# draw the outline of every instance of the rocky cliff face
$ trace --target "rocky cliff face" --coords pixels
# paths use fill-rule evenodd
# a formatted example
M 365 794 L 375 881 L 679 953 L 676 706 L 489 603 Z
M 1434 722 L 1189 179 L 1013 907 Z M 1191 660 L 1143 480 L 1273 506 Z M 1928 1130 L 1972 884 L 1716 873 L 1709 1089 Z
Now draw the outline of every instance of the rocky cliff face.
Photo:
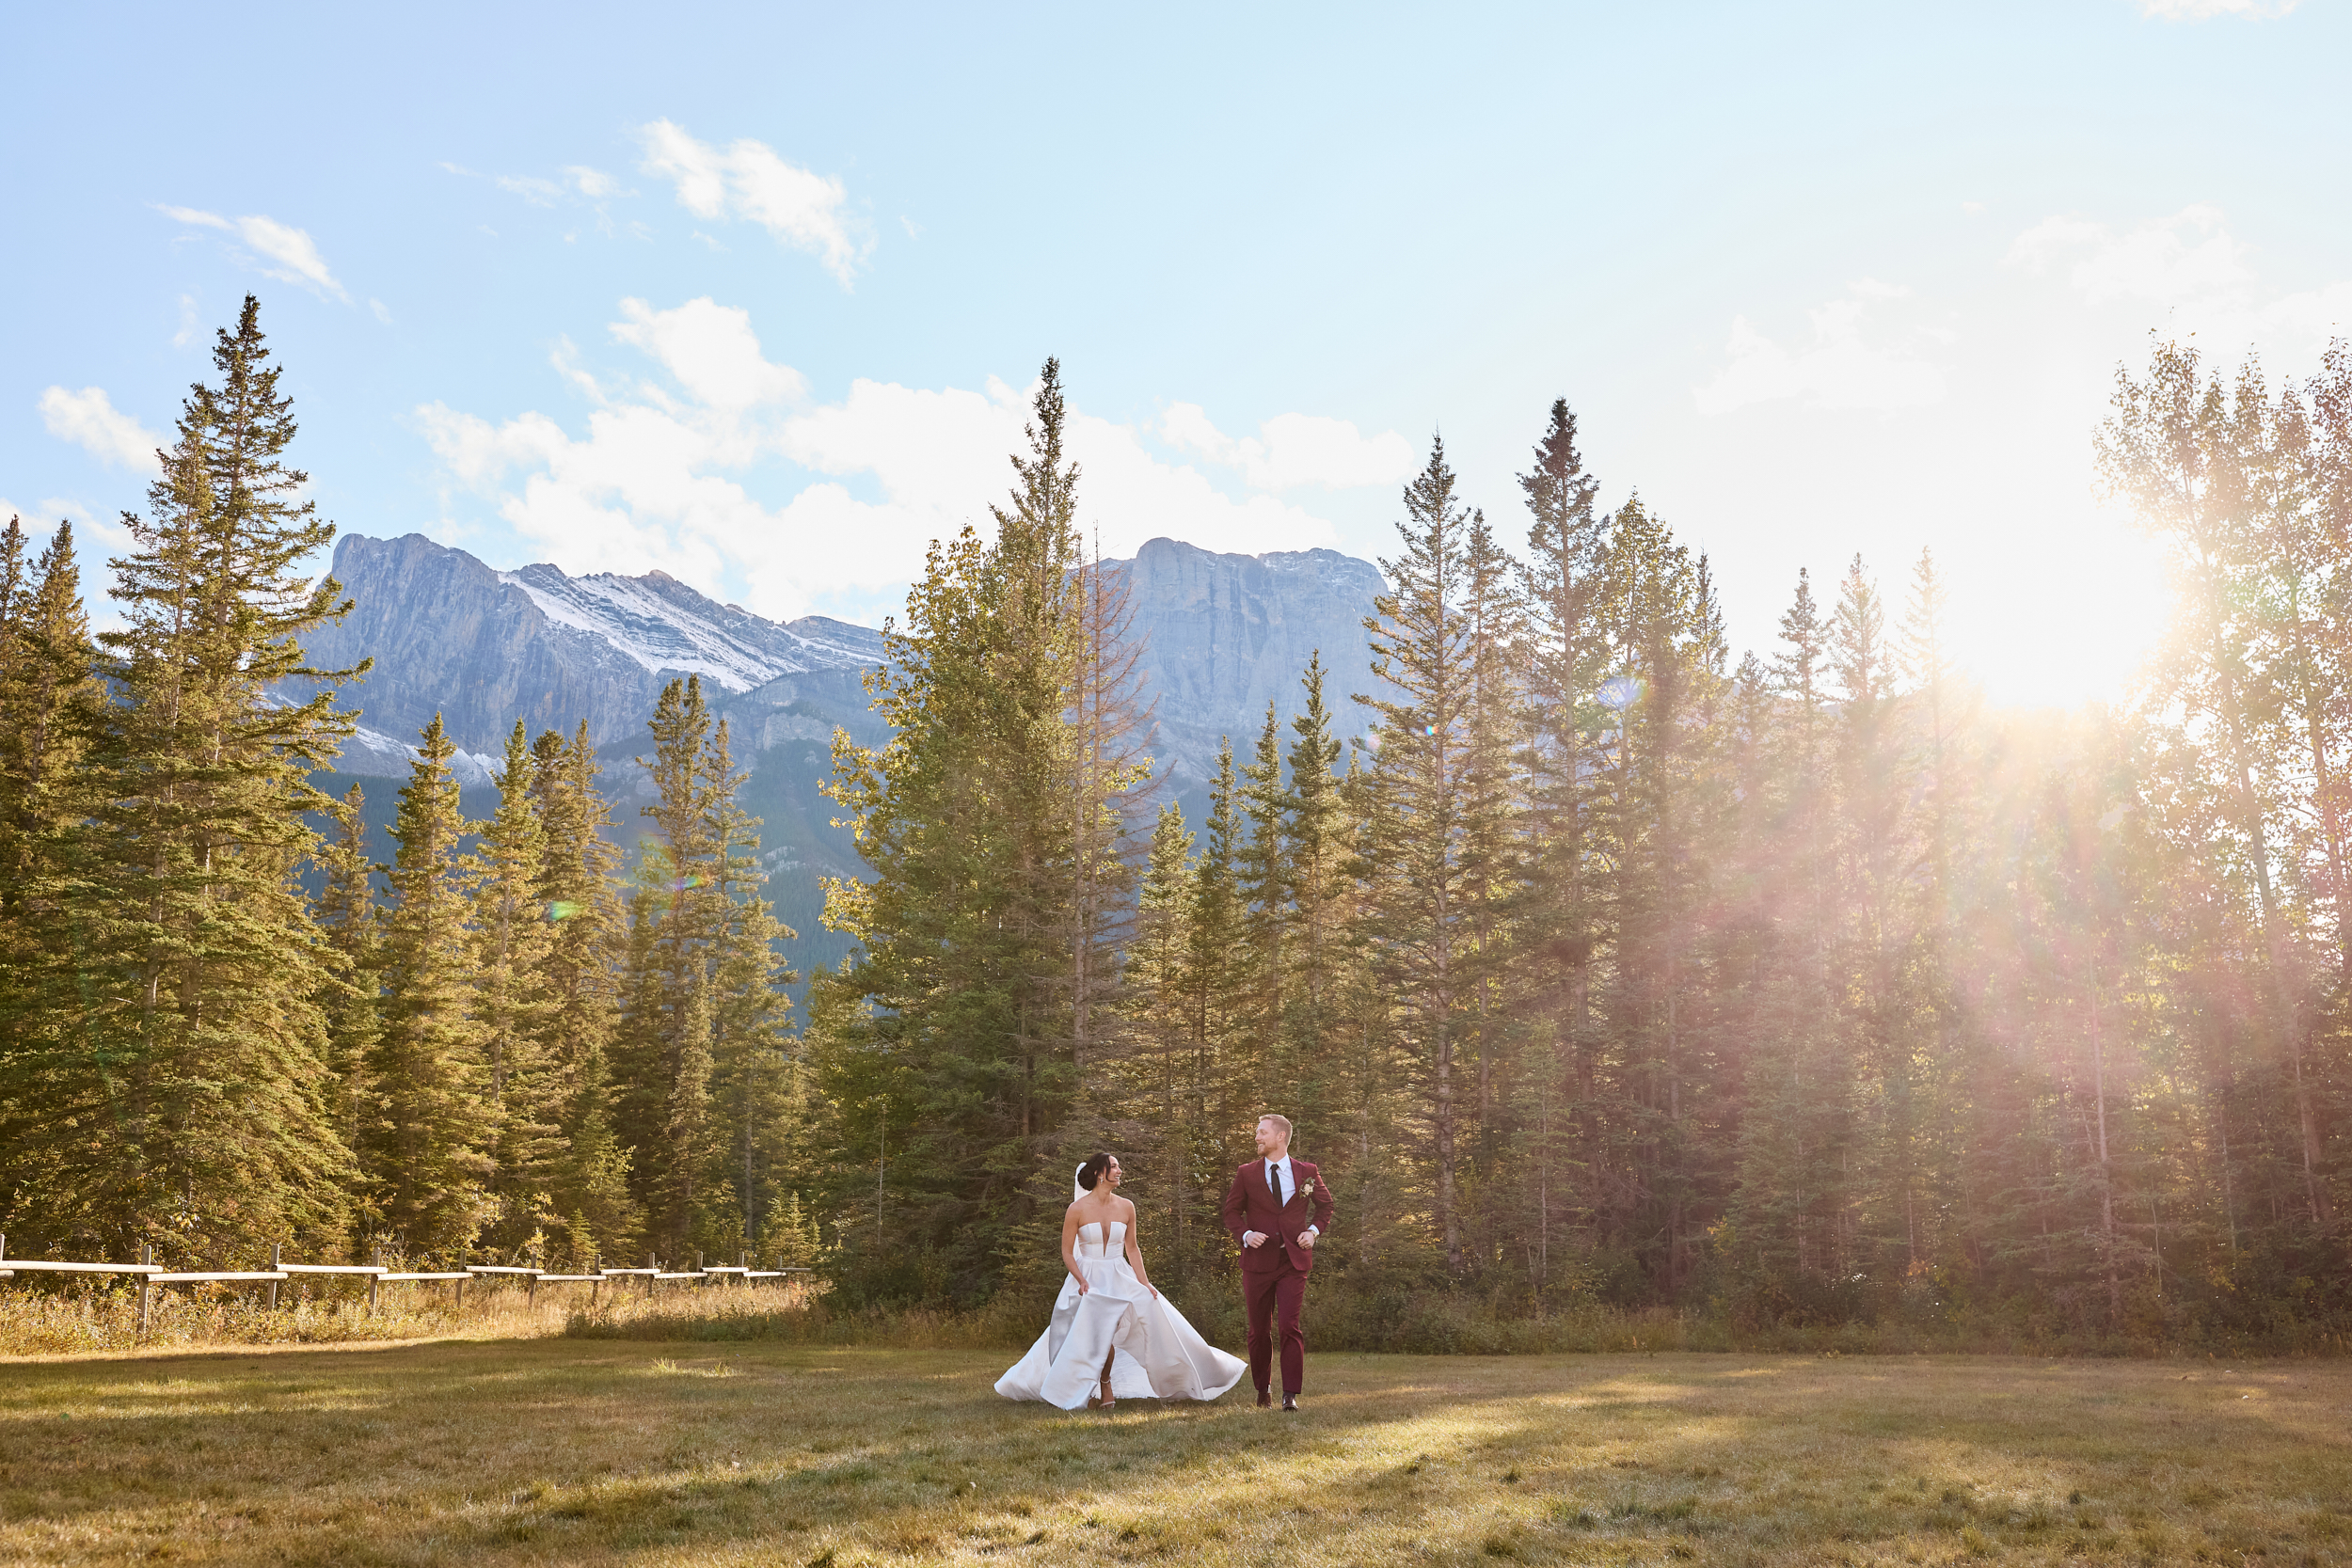
M 461 753 L 452 762 L 472 814 L 493 809 L 497 761 L 517 717 L 532 734 L 586 723 L 603 759 L 603 784 L 624 847 L 635 839 L 652 782 L 631 759 L 650 750 L 644 725 L 666 681 L 697 673 L 733 735 L 735 761 L 750 774 L 740 800 L 762 822 L 760 853 L 777 914 L 801 933 L 787 956 L 803 974 L 839 961 L 850 941 L 821 927 L 821 877 L 864 874 L 851 835 L 832 825 L 837 807 L 822 794 L 836 724 L 869 745 L 887 737 L 869 709 L 861 676 L 883 653 L 879 632 L 817 616 L 781 625 L 710 599 L 664 575 L 572 577 L 547 563 L 505 573 L 417 534 L 389 541 L 346 534 L 332 567 L 356 604 L 352 614 L 306 643 L 313 663 L 329 669 L 375 660 L 365 681 L 344 690 L 365 726 L 346 747 L 337 770 L 362 782 L 372 833 L 388 827 L 421 730 L 437 711 Z M 1154 704 L 1164 787 L 1152 799 L 1179 802 L 1197 824 L 1223 736 L 1247 758 L 1272 699 L 1284 726 L 1301 705 L 1300 672 L 1320 649 L 1337 734 L 1361 735 L 1365 711 L 1347 697 L 1371 686 L 1361 623 L 1383 582 L 1373 565 L 1325 549 L 1245 557 L 1155 538 L 1118 568 L 1129 581 L 1146 703 Z
M 1220 739 L 1230 735 L 1239 760 L 1247 761 L 1263 724 L 1267 702 L 1275 704 L 1285 752 L 1294 738 L 1288 723 L 1305 705 L 1300 676 L 1318 651 L 1326 671 L 1325 698 L 1335 734 L 1345 739 L 1368 733 L 1367 711 L 1351 697 L 1374 689 L 1363 623 L 1386 583 L 1373 563 L 1326 549 L 1248 555 L 1214 553 L 1168 538 L 1148 541 L 1132 562 L 1110 562 L 1126 575 L 1135 633 L 1147 644 L 1142 664 L 1160 733 L 1160 750 L 1180 790 L 1214 776 Z
M 437 712 L 466 756 L 456 764 L 466 783 L 485 783 L 517 717 L 532 734 L 585 723 L 599 747 L 625 757 L 644 745 L 644 725 L 667 680 L 697 673 L 734 729 L 737 756 L 744 762 L 792 741 L 826 743 L 837 722 L 866 742 L 881 738 L 859 678 L 883 651 L 879 632 L 818 616 L 779 624 L 708 598 L 666 575 L 571 577 L 544 562 L 507 573 L 417 534 L 389 541 L 345 534 L 332 568 L 355 602 L 354 613 L 308 642 L 313 662 L 331 668 L 374 658 L 373 672 L 348 693 L 366 729 L 346 751 L 342 771 L 383 777 L 404 776 L 416 736 Z M 1221 736 L 1246 757 L 1272 700 L 1284 728 L 1302 705 L 1301 672 L 1318 650 L 1327 669 L 1326 699 L 1343 737 L 1366 732 L 1365 711 L 1349 697 L 1373 688 L 1361 624 L 1384 584 L 1373 564 L 1328 550 L 1221 555 L 1162 537 L 1146 543 L 1133 561 L 1109 562 L 1128 581 L 1146 702 L 1155 704 L 1159 752 L 1183 793 L 1213 775 Z
M 783 677 L 850 676 L 880 657 L 882 639 L 873 630 L 817 617 L 782 625 L 711 600 L 660 572 L 633 579 L 607 574 L 575 578 L 546 563 L 504 573 L 417 534 L 389 541 L 346 534 L 337 547 L 332 570 L 356 603 L 351 616 L 314 634 L 306 646 L 314 663 L 332 668 L 374 658 L 374 670 L 349 693 L 370 732 L 409 743 L 437 711 L 453 741 L 467 752 L 495 755 L 518 717 L 533 735 L 548 727 L 569 732 L 583 720 L 599 745 L 635 738 L 665 682 L 683 674 L 700 674 L 715 695 L 748 693 Z M 375 771 L 377 744 L 364 742 L 345 763 Z

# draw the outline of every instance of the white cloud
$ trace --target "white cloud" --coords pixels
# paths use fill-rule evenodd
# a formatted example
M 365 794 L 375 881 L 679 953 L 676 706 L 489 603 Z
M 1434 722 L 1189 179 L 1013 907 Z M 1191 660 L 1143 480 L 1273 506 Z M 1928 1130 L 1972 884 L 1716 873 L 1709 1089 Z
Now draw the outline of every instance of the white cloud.
M 165 443 L 163 437 L 140 425 L 135 419 L 114 408 L 104 388 L 90 386 L 75 393 L 56 385 L 46 388 L 38 404 L 50 435 L 77 444 L 104 462 L 149 473 L 160 470 L 154 451 Z
M 606 173 L 585 166 L 567 166 L 562 171 L 566 181 L 581 197 L 592 201 L 605 200 L 621 194 L 617 181 Z
M 645 155 L 643 167 L 674 182 L 679 203 L 698 217 L 718 220 L 744 218 L 765 227 L 780 243 L 813 255 L 847 288 L 872 243 L 855 237 L 843 208 L 847 198 L 842 182 L 789 164 L 763 143 L 745 137 L 723 149 L 698 140 L 674 122 L 662 119 L 642 128 L 640 134 Z
M 371 310 L 379 323 L 386 325 L 391 325 L 392 319 L 389 309 L 380 299 L 371 298 L 370 303 Z
M 625 193 L 612 176 L 587 166 L 564 166 L 558 180 L 536 176 L 484 176 L 465 167 L 445 162 L 439 166 L 449 172 L 469 178 L 487 178 L 497 188 L 522 198 L 528 205 L 551 208 L 576 198 L 598 205 Z
M 794 616 L 820 605 L 847 613 L 871 613 L 920 569 L 925 546 L 969 520 L 983 525 L 1014 479 L 1007 456 L 1024 449 L 1029 394 L 993 377 L 982 390 L 919 388 L 859 379 L 838 403 L 811 404 L 799 372 L 766 359 L 745 312 L 702 299 L 665 312 L 625 300 L 612 336 L 651 357 L 666 374 L 653 381 L 594 374 L 577 365 L 569 343 L 557 352 L 556 368 L 596 403 L 578 436 L 537 411 L 498 424 L 436 403 L 416 413 L 453 488 L 484 496 L 524 539 L 569 570 L 640 572 L 658 567 L 715 592 L 739 579 L 743 602 L 768 615 Z M 1335 544 L 1330 522 L 1271 496 L 1227 497 L 1193 467 L 1168 465 L 1147 449 L 1144 431 L 1072 409 L 1067 446 L 1081 467 L 1081 524 L 1116 557 L 1162 533 L 1213 549 L 1254 552 Z
M 2103 225 L 2073 215 L 2054 215 L 2017 236 L 2004 260 L 2007 265 L 2039 273 L 2072 259 L 2069 278 L 2094 305 L 2120 297 L 2170 303 L 2239 291 L 2255 279 L 2249 250 L 2226 230 L 2219 208 L 2199 203 L 2121 234 Z
M 323 296 L 349 303 L 349 295 L 332 275 L 311 238 L 303 230 L 260 214 L 230 218 L 199 210 L 164 205 L 157 209 L 180 223 L 227 231 L 262 260 L 258 263 L 264 276 L 298 284 Z M 241 258 L 252 263 L 252 256 Z
M 2352 279 L 2285 292 L 2263 283 L 2254 263 L 2255 250 L 2228 230 L 2221 209 L 2197 203 L 2169 215 L 2122 230 L 2074 214 L 2054 215 L 2017 235 L 2005 258 L 2005 266 L 2029 273 L 2060 275 L 2090 306 L 2123 305 L 2144 314 L 2149 306 L 2162 309 L 2168 331 L 2199 334 L 2228 348 L 2270 342 L 2293 351 L 2317 346 L 2352 325 Z
M 2142 18 L 2174 21 L 2198 21 L 2224 15 L 2259 19 L 2281 17 L 2295 9 L 2300 0 L 2139 0 Z
M 1828 410 L 1883 410 L 1935 403 L 1944 395 L 1944 370 L 1915 353 L 1917 342 L 1947 341 L 1949 333 L 1915 329 L 1888 332 L 1874 322 L 1884 305 L 1909 297 L 1908 289 L 1864 279 L 1851 286 L 1845 295 L 1809 310 L 1811 341 L 1797 347 L 1785 346 L 1756 330 L 1744 316 L 1735 318 L 1726 346 L 1726 363 L 1694 395 L 1700 413 L 1713 415 L 1769 402 L 1797 400 L 1809 408 Z
M 93 625 L 101 629 L 119 622 L 111 599 L 101 591 L 106 556 L 130 553 L 136 544 L 130 532 L 117 519 L 98 517 L 89 508 L 65 498 L 50 497 L 32 506 L 20 505 L 6 498 L 0 498 L 0 527 L 10 516 L 19 517 L 36 556 L 53 535 L 58 521 L 70 521 L 73 526 L 75 550 L 85 594 L 93 617 Z
M 806 396 L 805 381 L 796 370 L 767 362 L 745 309 L 719 306 L 706 295 L 670 311 L 656 312 L 644 300 L 627 299 L 620 305 L 625 320 L 611 326 L 613 337 L 650 355 L 675 376 L 691 398 L 715 409 L 732 412 Z
M 1410 442 L 1394 431 L 1365 438 L 1352 421 L 1289 412 L 1261 423 L 1259 436 L 1233 438 L 1217 430 L 1200 404 L 1181 403 L 1171 405 L 1162 419 L 1160 435 L 1171 445 L 1225 467 L 1241 468 L 1252 488 L 1277 490 L 1310 484 L 1334 489 L 1401 483 L 1417 471 L 1420 463 Z
M 523 198 L 527 204 L 551 208 L 564 193 L 563 188 L 554 182 L 540 177 L 525 176 L 495 176 L 491 182 L 500 189 Z

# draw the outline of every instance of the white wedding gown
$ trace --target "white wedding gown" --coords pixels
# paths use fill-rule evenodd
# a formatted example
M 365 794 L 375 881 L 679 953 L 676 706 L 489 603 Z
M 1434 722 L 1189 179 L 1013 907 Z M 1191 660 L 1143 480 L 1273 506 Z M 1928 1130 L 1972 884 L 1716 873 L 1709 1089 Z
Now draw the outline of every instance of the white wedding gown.
M 1083 1296 L 1067 1275 L 1048 1325 L 1025 1356 L 995 1383 L 996 1392 L 1009 1399 L 1043 1401 L 1064 1409 L 1077 1409 L 1099 1389 L 1105 1354 L 1113 1354 L 1113 1397 L 1215 1400 L 1235 1385 L 1247 1370 L 1247 1363 L 1208 1344 L 1171 1304 L 1139 1282 L 1124 1256 L 1125 1224 L 1113 1220 L 1107 1240 L 1099 1221 L 1080 1226 L 1074 1250 L 1089 1289 Z

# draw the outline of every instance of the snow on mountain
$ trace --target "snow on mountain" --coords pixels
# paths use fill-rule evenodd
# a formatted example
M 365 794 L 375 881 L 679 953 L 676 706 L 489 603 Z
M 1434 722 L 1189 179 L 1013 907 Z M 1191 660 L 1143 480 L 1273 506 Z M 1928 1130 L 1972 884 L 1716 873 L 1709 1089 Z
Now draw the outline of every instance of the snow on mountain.
M 421 753 L 419 749 L 362 725 L 344 742 L 338 770 L 373 777 L 405 778 Z M 497 784 L 501 759 L 488 755 L 458 750 L 449 760 L 449 769 L 462 787 L 469 788 Z
M 543 563 L 497 574 L 499 581 L 520 589 L 551 623 L 596 636 L 650 672 L 699 674 L 731 691 L 742 692 L 783 675 L 825 669 L 861 668 L 880 657 L 880 638 L 872 630 L 814 616 L 789 625 L 770 622 L 733 605 L 719 605 L 658 570 L 636 579 L 608 573 L 574 578 Z
M 667 681 L 699 675 L 718 697 L 747 701 L 764 691 L 763 712 L 835 688 L 862 710 L 858 673 L 882 657 L 881 633 L 818 616 L 780 624 L 712 599 L 661 572 L 634 578 L 604 574 L 574 578 L 547 563 L 504 572 L 419 534 L 386 540 L 347 533 L 339 541 L 332 572 L 355 604 L 350 614 L 306 638 L 306 652 L 317 667 L 346 668 L 373 658 L 374 668 L 342 692 L 372 731 L 403 745 L 438 715 L 455 745 L 496 757 L 518 718 L 532 734 L 586 723 L 593 744 L 612 744 L 640 732 Z
M 419 731 L 438 715 L 453 743 L 467 751 L 467 783 L 490 783 L 509 733 L 518 718 L 531 735 L 586 724 L 593 744 L 612 747 L 638 740 L 666 682 L 687 674 L 701 676 L 745 761 L 790 742 L 828 743 L 836 724 L 869 743 L 882 736 L 859 677 L 883 657 L 879 631 L 817 616 L 781 624 L 710 598 L 666 574 L 572 576 L 548 563 L 504 571 L 417 534 L 386 541 L 350 533 L 339 542 L 333 570 L 356 608 L 305 641 L 313 664 L 337 669 L 373 657 L 374 670 L 343 691 L 369 729 L 347 749 L 344 771 L 405 777 Z M 1182 791 L 1213 775 L 1223 738 L 1246 750 L 1272 703 L 1286 722 L 1301 704 L 1300 671 L 1320 653 L 1337 735 L 1360 737 L 1370 716 L 1348 697 L 1375 689 L 1361 625 L 1385 585 L 1375 565 L 1329 550 L 1221 554 L 1155 537 L 1132 561 L 1106 562 L 1129 586 L 1146 705 L 1154 708 L 1157 752 Z

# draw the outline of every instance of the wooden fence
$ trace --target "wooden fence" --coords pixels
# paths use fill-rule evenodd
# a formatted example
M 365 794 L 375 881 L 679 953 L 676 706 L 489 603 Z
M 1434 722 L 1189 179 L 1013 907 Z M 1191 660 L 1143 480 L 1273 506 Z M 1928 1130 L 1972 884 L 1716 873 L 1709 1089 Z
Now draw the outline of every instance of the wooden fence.
M 633 1280 L 648 1293 L 660 1283 L 689 1281 L 703 1285 L 751 1282 L 809 1275 L 809 1269 L 753 1270 L 745 1258 L 736 1265 L 705 1265 L 699 1253 L 692 1270 L 668 1270 L 650 1253 L 644 1268 L 604 1269 L 589 1274 L 563 1274 L 518 1266 L 469 1265 L 457 1271 L 416 1272 L 394 1270 L 381 1264 L 381 1248 L 371 1264 L 298 1263 L 282 1261 L 280 1247 L 274 1245 L 268 1267 L 250 1271 L 173 1272 L 153 1264 L 153 1246 L 143 1246 L 141 1262 L 123 1264 L 8 1258 L 5 1234 L 0 1234 L 0 1281 L 23 1273 L 134 1276 L 138 1284 L 138 1333 L 147 1333 L 154 1287 L 218 1282 L 266 1284 L 269 1307 L 277 1307 L 278 1284 L 295 1277 L 321 1275 L 364 1276 L 368 1282 L 368 1306 L 374 1309 L 381 1284 L 401 1282 L 451 1284 L 454 1305 L 462 1307 L 466 1285 L 478 1279 L 487 1282 L 511 1281 L 524 1285 L 529 1305 L 534 1305 L 539 1286 L 589 1284 L 592 1306 L 606 1282 L 621 1290 Z

